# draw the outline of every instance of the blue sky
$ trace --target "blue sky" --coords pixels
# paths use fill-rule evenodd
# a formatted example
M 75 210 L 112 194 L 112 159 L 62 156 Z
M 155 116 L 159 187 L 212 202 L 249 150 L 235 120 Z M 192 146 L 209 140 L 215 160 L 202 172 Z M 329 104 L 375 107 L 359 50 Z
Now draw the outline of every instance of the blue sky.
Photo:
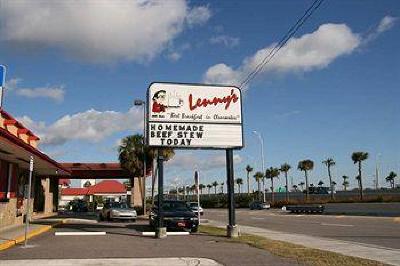
M 154 81 L 199 82 L 237 84 L 310 5 L 311 1 L 191 1 L 178 0 L 155 3 L 151 1 L 130 2 L 124 1 L 73 4 L 64 2 L 36 1 L 1 1 L 0 16 L 0 63 L 7 66 L 7 89 L 3 107 L 42 137 L 41 149 L 59 161 L 105 162 L 117 160 L 116 147 L 120 138 L 142 130 L 142 111 L 132 106 L 134 98 L 144 98 L 148 85 Z M 325 1 L 288 44 L 245 90 L 243 101 L 244 114 L 245 148 L 235 153 L 236 177 L 245 177 L 244 167 L 249 163 L 257 169 L 261 168 L 259 143 L 252 130 L 262 132 L 265 142 L 265 162 L 267 167 L 289 162 L 293 167 L 291 174 L 296 184 L 303 180 L 303 174 L 296 170 L 297 162 L 303 159 L 314 159 L 315 168 L 311 175 L 311 182 L 315 184 L 322 179 L 327 183 L 326 170 L 320 161 L 331 156 L 338 162 L 333 171 L 336 182 L 341 183 L 341 175 L 349 175 L 353 186 L 356 169 L 350 158 L 352 151 L 366 151 L 371 155 L 365 164 L 365 184 L 371 187 L 377 156 L 381 166 L 381 176 L 386 176 L 390 170 L 400 172 L 399 109 L 400 60 L 399 1 Z M 201 171 L 203 183 L 225 180 L 224 151 L 177 151 L 176 158 L 166 166 L 167 182 L 191 183 L 194 165 Z M 277 183 L 283 185 L 283 177 Z M 381 185 L 387 185 L 381 177 Z

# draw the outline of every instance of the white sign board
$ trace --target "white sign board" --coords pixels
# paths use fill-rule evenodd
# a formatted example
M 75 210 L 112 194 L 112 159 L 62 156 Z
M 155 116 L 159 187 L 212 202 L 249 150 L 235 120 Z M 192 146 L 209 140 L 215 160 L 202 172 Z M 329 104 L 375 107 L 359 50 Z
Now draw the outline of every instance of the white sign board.
M 159 147 L 188 148 L 213 148 L 217 149 L 238 148 L 243 147 L 241 93 L 238 88 L 229 86 L 220 86 L 188 84 L 158 83 L 154 83 L 149 87 L 148 94 L 148 146 Z

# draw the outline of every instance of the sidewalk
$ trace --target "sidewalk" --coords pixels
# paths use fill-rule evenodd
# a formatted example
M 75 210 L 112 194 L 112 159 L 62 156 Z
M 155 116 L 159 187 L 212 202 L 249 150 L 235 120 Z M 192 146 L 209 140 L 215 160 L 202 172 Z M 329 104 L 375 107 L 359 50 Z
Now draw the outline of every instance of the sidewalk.
M 300 245 L 310 248 L 334 252 L 348 256 L 356 257 L 378 261 L 387 264 L 396 265 L 400 265 L 400 250 L 387 248 L 376 246 L 344 241 L 318 237 L 305 235 L 281 232 L 256 227 L 239 225 L 239 228 L 242 233 L 250 234 L 259 236 L 274 240 L 282 241 Z M 222 228 L 226 228 L 226 224 L 216 221 L 209 220 L 208 224 L 214 226 Z
M 17 244 L 25 242 L 25 224 L 14 226 L 5 228 L 0 231 L 0 251 L 11 247 Z M 49 230 L 54 226 L 61 223 L 63 219 L 38 219 L 33 221 L 29 225 L 29 230 L 27 236 L 28 240 L 29 239 L 40 234 L 45 232 Z

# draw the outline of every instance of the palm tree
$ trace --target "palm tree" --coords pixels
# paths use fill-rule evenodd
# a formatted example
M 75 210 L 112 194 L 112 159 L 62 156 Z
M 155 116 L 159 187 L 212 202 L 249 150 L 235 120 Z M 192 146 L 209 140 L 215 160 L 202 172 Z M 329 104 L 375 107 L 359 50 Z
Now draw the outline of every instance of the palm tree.
M 264 173 L 260 172 L 256 172 L 254 176 L 254 178 L 255 178 L 258 185 L 258 200 L 260 200 L 261 186 L 260 182 L 263 178 L 264 177 Z
M 155 166 L 153 162 L 157 155 L 157 152 L 161 152 L 160 153 L 166 161 L 170 159 L 175 155 L 174 150 L 170 148 L 154 149 L 143 145 L 143 136 L 139 134 L 128 136 L 122 139 L 119 148 L 119 160 L 122 168 L 126 169 L 133 177 L 143 176 L 144 168 L 144 156 L 146 159 L 146 173 L 147 175 L 148 169 L 152 169 L 152 204 L 154 204 L 154 195 L 155 175 L 156 171 Z M 145 181 L 143 178 L 139 180 L 140 189 L 143 199 L 145 198 Z
M 271 202 L 274 203 L 274 186 L 273 179 L 279 176 L 280 172 L 278 168 L 271 167 L 267 169 L 265 175 L 266 178 L 270 178 L 271 182 Z
M 329 181 L 330 185 L 330 189 L 331 199 L 334 199 L 334 195 L 333 190 L 334 190 L 332 182 L 331 171 L 331 167 L 335 165 L 336 163 L 333 158 L 328 158 L 321 163 L 325 164 L 327 166 Z
M 311 160 L 307 159 L 307 160 L 300 161 L 298 164 L 298 170 L 304 171 L 306 184 L 306 200 L 310 199 L 309 198 L 309 193 L 308 176 L 308 171 L 310 171 L 312 170 L 314 166 L 314 162 Z
M 196 185 L 194 184 L 190 187 L 190 191 L 192 192 L 192 195 L 195 195 L 196 189 Z
M 243 179 L 241 178 L 237 178 L 235 181 L 238 186 L 238 191 L 240 195 L 241 193 L 241 185 L 243 185 Z
M 343 180 L 343 183 L 342 184 L 344 188 L 344 191 L 347 191 L 347 187 L 349 186 L 349 182 L 347 180 L 350 178 L 348 176 L 344 175 L 342 176 Z
M 207 184 L 208 194 L 209 196 L 210 194 L 210 190 L 212 187 L 212 185 L 211 184 Z
M 391 188 L 394 189 L 395 187 L 395 179 L 397 176 L 398 175 L 394 172 L 392 170 L 386 178 L 386 181 L 389 182 L 390 182 Z
M 302 193 L 304 191 L 304 187 L 305 183 L 304 182 L 300 182 L 298 185 L 301 187 Z
M 318 183 L 318 186 L 321 187 L 322 187 L 324 183 L 321 179 Z
M 220 187 L 222 195 L 224 192 L 224 182 L 222 182 L 221 184 L 220 182 Z
M 280 170 L 282 172 L 284 172 L 285 176 L 286 186 L 285 184 L 286 190 L 286 200 L 288 203 L 289 199 L 289 195 L 288 180 L 288 175 L 287 177 L 288 172 L 291 168 L 291 166 L 287 163 L 285 163 L 281 165 Z
M 366 152 L 353 152 L 351 157 L 354 163 L 354 164 L 358 163 L 358 175 L 356 178 L 358 181 L 360 193 L 360 199 L 363 200 L 363 194 L 362 175 L 362 161 L 368 159 L 369 154 Z
M 216 181 L 215 180 L 212 184 L 213 188 L 214 186 L 215 194 L 217 194 L 217 190 L 218 182 Z
M 296 192 L 297 192 L 298 186 L 296 185 L 294 185 L 292 186 L 295 191 Z
M 199 189 L 201 194 L 203 194 L 203 189 L 207 187 L 203 184 L 199 184 Z
M 247 178 L 247 193 L 249 196 L 250 192 L 250 180 L 249 175 L 251 171 L 252 173 L 253 169 L 250 165 L 249 165 L 246 166 Z

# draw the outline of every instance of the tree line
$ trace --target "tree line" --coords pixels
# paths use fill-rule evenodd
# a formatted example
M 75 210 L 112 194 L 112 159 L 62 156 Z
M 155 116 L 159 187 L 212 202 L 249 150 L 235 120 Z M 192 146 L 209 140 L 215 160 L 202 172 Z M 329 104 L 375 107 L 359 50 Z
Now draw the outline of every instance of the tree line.
M 165 160 L 170 160 L 175 154 L 174 150 L 170 148 L 156 149 L 144 145 L 143 135 L 137 134 L 123 138 L 119 147 L 119 160 L 122 167 L 130 172 L 135 177 L 143 177 L 144 172 L 152 174 L 152 188 L 151 197 L 154 204 L 154 190 L 156 166 L 155 160 L 159 151 Z M 284 163 L 279 167 L 269 167 L 264 172 L 258 171 L 254 173 L 253 177 L 257 183 L 257 194 L 261 195 L 261 182 L 265 182 L 266 179 L 271 181 L 271 198 L 274 203 L 274 179 L 283 174 L 285 178 L 286 201 L 289 201 L 288 173 L 293 168 L 289 163 Z M 305 182 L 301 182 L 297 185 L 292 185 L 293 191 L 298 191 L 298 186 L 305 192 L 306 200 L 309 200 L 310 188 L 315 186 L 309 183 L 308 173 L 314 169 L 314 161 L 307 159 L 298 161 L 297 170 L 304 172 Z M 362 166 L 363 161 L 367 160 L 369 156 L 368 152 L 353 152 L 351 156 L 353 163 L 357 165 L 358 174 L 355 178 L 357 181 L 360 200 L 363 200 L 363 189 Z M 329 180 L 330 196 L 334 200 L 334 191 L 337 184 L 332 178 L 331 168 L 337 164 L 333 158 L 327 158 L 321 162 L 326 166 Z M 224 182 L 219 183 L 215 181 L 209 184 L 199 184 L 200 193 L 203 194 L 203 190 L 207 189 L 209 195 L 212 188 L 217 195 L 217 190 L 219 185 L 220 192 L 224 193 Z M 247 194 L 250 194 L 250 175 L 254 170 L 253 166 L 247 165 L 245 169 L 247 174 Z M 390 184 L 391 188 L 395 188 L 395 179 L 398 175 L 392 170 L 385 179 Z M 196 188 L 193 184 L 192 186 L 178 188 L 177 193 L 181 193 L 194 194 Z M 236 178 L 235 183 L 238 187 L 239 194 L 241 194 L 244 181 L 242 178 Z M 344 175 L 342 184 L 346 192 L 349 185 L 349 177 Z M 324 182 L 320 180 L 317 186 L 322 186 Z M 145 189 L 143 184 L 142 192 L 144 196 Z M 146 169 L 144 169 L 144 163 L 146 160 Z M 141 179 L 140 185 L 145 182 Z

